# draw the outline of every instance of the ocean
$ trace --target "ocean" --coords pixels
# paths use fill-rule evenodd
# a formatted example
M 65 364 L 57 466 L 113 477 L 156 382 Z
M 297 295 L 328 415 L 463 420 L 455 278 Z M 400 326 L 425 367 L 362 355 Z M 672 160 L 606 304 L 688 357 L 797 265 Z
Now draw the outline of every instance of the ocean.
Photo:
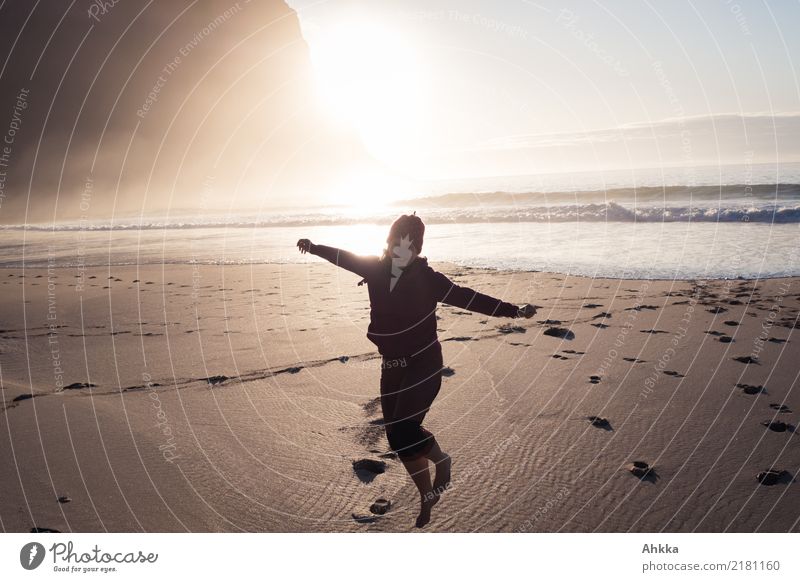
M 74 267 L 132 264 L 232 264 L 301 263 L 319 259 L 300 255 L 293 245 L 300 237 L 365 254 L 380 254 L 389 222 L 399 214 L 415 210 L 427 224 L 424 253 L 430 260 L 497 269 L 549 271 L 587 276 L 662 279 L 762 278 L 800 275 L 800 164 L 759 165 L 574 173 L 428 182 L 415 191 L 418 196 L 375 210 L 355 213 L 347 207 L 250 211 L 238 214 L 194 216 L 187 212 L 162 216 L 118 217 L 113 220 L 0 226 L 0 267 Z

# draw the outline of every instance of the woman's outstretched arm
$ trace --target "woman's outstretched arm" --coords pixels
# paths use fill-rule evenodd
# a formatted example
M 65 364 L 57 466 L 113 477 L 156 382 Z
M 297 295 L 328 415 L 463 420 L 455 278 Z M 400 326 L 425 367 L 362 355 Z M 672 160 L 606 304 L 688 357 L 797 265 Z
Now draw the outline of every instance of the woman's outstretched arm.
M 297 242 L 297 246 L 301 253 L 305 254 L 307 252 L 320 257 L 338 266 L 354 273 L 362 277 L 366 278 L 375 266 L 377 261 L 377 257 L 365 257 L 356 255 L 348 251 L 329 246 L 313 244 L 309 239 L 301 239 Z
M 536 307 L 530 304 L 521 307 L 456 284 L 443 274 L 431 269 L 429 275 L 437 301 L 450 305 L 491 316 L 516 318 L 520 317 L 531 318 L 536 312 Z

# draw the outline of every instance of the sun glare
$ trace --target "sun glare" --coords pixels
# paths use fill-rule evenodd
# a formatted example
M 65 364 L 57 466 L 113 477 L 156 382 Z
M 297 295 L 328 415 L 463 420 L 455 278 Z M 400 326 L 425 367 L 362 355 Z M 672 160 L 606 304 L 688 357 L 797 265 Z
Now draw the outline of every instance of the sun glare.
M 411 41 L 387 28 L 363 21 L 349 21 L 317 31 L 312 42 L 312 58 L 319 97 L 325 109 L 336 119 L 356 129 L 372 155 L 397 167 L 402 164 L 402 158 L 414 150 L 419 134 L 423 113 L 423 94 L 426 84 L 422 78 L 421 62 Z

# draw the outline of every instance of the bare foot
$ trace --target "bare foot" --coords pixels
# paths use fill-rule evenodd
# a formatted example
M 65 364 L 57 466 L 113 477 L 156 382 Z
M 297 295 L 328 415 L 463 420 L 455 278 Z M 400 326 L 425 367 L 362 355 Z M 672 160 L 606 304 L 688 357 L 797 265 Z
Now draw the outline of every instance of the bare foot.
M 418 528 L 422 528 L 430 522 L 431 516 L 431 510 L 438 500 L 438 497 L 432 494 L 427 494 L 421 498 L 420 512 L 416 520 L 415 526 Z
M 443 494 L 451 485 L 451 468 L 452 462 L 450 456 L 445 454 L 443 459 L 436 464 L 436 469 L 435 478 L 433 484 L 433 492 L 437 497 Z

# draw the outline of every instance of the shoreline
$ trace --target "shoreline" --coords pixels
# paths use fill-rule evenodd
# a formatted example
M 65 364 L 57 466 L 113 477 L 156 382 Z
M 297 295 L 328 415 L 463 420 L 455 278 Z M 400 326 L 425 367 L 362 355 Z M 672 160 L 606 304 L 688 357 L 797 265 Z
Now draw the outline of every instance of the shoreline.
M 463 265 L 448 261 L 430 261 L 431 266 L 448 271 L 462 270 L 491 272 L 499 274 L 518 275 L 531 275 L 536 274 L 542 276 L 548 275 L 591 280 L 628 281 L 679 282 L 712 281 L 716 282 L 735 281 L 776 281 L 800 278 L 800 273 L 793 275 L 781 275 L 761 277 L 703 277 L 669 278 L 618 277 L 606 276 L 593 276 L 581 274 L 571 274 L 558 271 L 547 271 L 473 266 Z M 306 267 L 311 263 L 305 262 L 263 262 L 241 263 L 190 262 L 180 261 L 181 262 L 145 263 L 122 263 L 107 265 L 88 265 L 84 267 L 72 266 L 59 266 L 51 267 L 42 265 L 21 267 L 0 265 L 0 271 L 45 271 L 52 269 L 59 271 L 69 271 L 109 269 L 119 268 L 128 269 L 132 268 L 147 269 L 155 267 L 161 267 L 166 270 L 172 267 L 235 268 L 272 267 L 279 266 Z

